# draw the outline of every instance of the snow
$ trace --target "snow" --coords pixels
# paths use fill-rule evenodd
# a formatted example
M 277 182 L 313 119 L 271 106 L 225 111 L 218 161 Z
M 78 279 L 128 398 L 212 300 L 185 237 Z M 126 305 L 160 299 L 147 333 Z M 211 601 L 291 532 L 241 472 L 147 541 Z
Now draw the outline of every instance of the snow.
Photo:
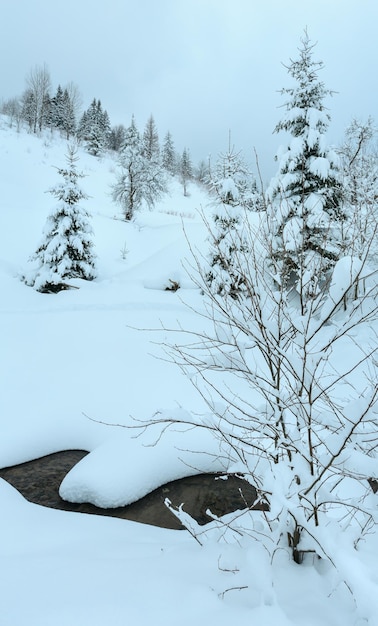
M 340 302 L 341 298 L 348 296 L 349 300 L 353 300 L 353 294 L 349 294 L 350 288 L 350 284 L 360 276 L 362 287 L 366 284 L 365 279 L 367 278 L 368 270 L 367 266 L 363 267 L 362 261 L 357 257 L 347 255 L 339 260 L 334 266 L 328 297 L 323 309 L 322 314 L 324 320 L 329 314 L 329 312 L 333 310 L 335 303 Z
M 85 205 L 92 216 L 98 276 L 94 281 L 71 280 L 76 289 L 54 294 L 41 294 L 19 281 L 41 236 L 45 221 L 52 208 L 52 197 L 44 192 L 56 182 L 56 169 L 65 162 L 66 143 L 50 133 L 41 138 L 8 128 L 6 120 L 0 118 L 0 170 L 2 193 L 0 208 L 1 351 L 0 466 L 5 467 L 65 449 L 87 449 L 90 453 L 63 479 L 61 496 L 74 501 L 89 501 L 106 508 L 134 501 L 156 487 L 175 478 L 224 468 L 217 441 L 179 424 L 160 438 L 155 428 L 138 437 L 130 426 L 165 411 L 184 423 L 186 410 L 196 414 L 208 410 L 188 379 L 166 359 L 164 344 L 179 340 L 178 327 L 195 330 L 205 323 L 192 312 L 202 306 L 201 295 L 182 266 L 190 257 L 189 244 L 201 254 L 208 245 L 199 212 L 206 209 L 208 199 L 204 191 L 191 184 L 186 198 L 178 181 L 170 183 L 170 195 L 164 197 L 152 211 L 140 210 L 132 223 L 126 223 L 110 198 L 110 186 L 114 179 L 114 161 L 107 156 L 97 159 L 80 150 L 78 167 L 88 175 L 81 183 L 89 198 Z M 7 626 L 88 626 L 160 623 L 187 626 L 194 624 L 288 626 L 377 626 L 376 598 L 377 594 L 376 539 L 370 535 L 353 558 L 340 539 L 338 556 L 342 570 L 351 572 L 355 592 L 362 602 L 358 613 L 349 589 L 340 582 L 336 571 L 321 564 L 300 567 L 278 551 L 273 567 L 262 545 L 238 538 L 240 543 L 226 542 L 215 519 L 209 526 L 209 540 L 201 547 L 187 532 L 166 530 L 123 520 L 52 510 L 30 503 L 4 481 L 0 479 L 0 589 L 1 623 Z M 335 296 L 343 289 L 343 275 L 351 270 L 351 260 L 335 268 L 333 291 Z M 236 522 L 241 525 L 259 524 L 259 517 L 247 512 Z M 181 284 L 177 292 L 165 291 L 171 280 Z
M 318 156 L 310 160 L 309 167 L 309 171 L 320 178 L 325 180 L 329 177 L 331 166 L 329 159 L 325 157 Z
M 330 297 L 335 303 L 343 296 L 351 282 L 354 281 L 361 272 L 362 268 L 362 261 L 358 258 L 349 256 L 345 256 L 336 263 L 333 272 L 330 289 Z
M 125 429 L 102 444 L 73 468 L 61 483 L 60 494 L 63 499 L 73 502 L 90 502 L 102 508 L 117 507 L 132 503 L 170 480 L 202 473 L 222 471 L 226 468 L 219 458 L 219 446 L 214 438 L 207 432 L 182 427 L 175 430 L 158 442 L 160 429 L 147 433 L 147 437 L 133 437 L 129 430 Z M 206 454 L 198 455 L 190 450 L 204 450 Z M 151 473 L 151 467 L 159 468 L 158 472 Z M 125 476 L 130 477 L 126 481 Z
M 303 228 L 303 220 L 300 216 L 295 216 L 286 222 L 282 236 L 285 243 L 286 249 L 292 251 L 297 250 L 300 244 L 301 240 L 301 235 Z

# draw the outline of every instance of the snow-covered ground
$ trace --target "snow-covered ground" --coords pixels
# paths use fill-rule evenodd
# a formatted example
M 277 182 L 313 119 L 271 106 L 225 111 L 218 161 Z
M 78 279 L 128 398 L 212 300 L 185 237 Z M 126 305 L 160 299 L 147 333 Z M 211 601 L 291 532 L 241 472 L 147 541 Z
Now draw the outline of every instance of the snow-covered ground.
M 151 430 L 139 438 L 127 427 L 160 411 L 203 411 L 204 403 L 178 368 L 166 361 L 163 344 L 175 339 L 165 328 L 193 328 L 203 323 L 186 304 L 201 307 L 201 296 L 181 263 L 190 257 L 188 239 L 193 249 L 206 250 L 206 233 L 198 212 L 208 202 L 204 191 L 191 184 L 187 198 L 178 182 L 171 183 L 170 192 L 152 211 L 139 212 L 134 223 L 125 223 L 109 196 L 116 163 L 109 157 L 100 160 L 80 151 L 78 167 L 87 174 L 81 185 L 90 197 L 86 205 L 92 214 L 99 273 L 94 282 L 70 281 L 80 289 L 42 295 L 18 280 L 39 242 L 45 220 L 55 201 L 47 191 L 57 180 L 56 168 L 65 163 L 66 142 L 48 134 L 43 139 L 8 128 L 6 118 L 0 118 L 0 284 L 1 292 L 0 467 L 9 466 L 63 449 L 85 449 L 91 452 L 67 476 L 62 485 L 62 495 L 68 499 L 90 501 L 101 506 L 117 506 L 134 501 L 161 484 L 197 471 L 216 471 L 224 468 L 216 456 L 217 444 L 204 433 L 176 430 L 157 441 L 157 431 Z M 0 626 L 84 626 L 138 624 L 192 625 L 261 624 L 265 626 L 347 626 L 378 623 L 373 597 L 378 592 L 373 543 L 361 552 L 361 567 L 370 585 L 365 594 L 372 597 L 371 614 L 358 617 L 348 587 L 338 584 L 333 572 L 295 564 L 282 555 L 271 569 L 261 546 L 208 542 L 202 547 L 185 531 L 169 531 L 122 520 L 51 510 L 29 503 L 4 481 L 0 479 Z M 174 280 L 182 287 L 175 292 L 165 290 Z

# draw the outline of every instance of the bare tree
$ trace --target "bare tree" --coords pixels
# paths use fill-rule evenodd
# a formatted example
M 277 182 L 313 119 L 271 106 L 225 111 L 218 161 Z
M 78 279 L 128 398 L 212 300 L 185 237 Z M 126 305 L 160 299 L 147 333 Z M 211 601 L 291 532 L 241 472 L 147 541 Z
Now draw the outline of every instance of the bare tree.
M 64 87 L 68 94 L 70 103 L 72 108 L 75 120 L 76 121 L 78 120 L 81 112 L 83 103 L 81 94 L 78 85 L 71 81 Z
M 9 126 L 12 127 L 14 122 L 16 122 L 17 129 L 18 131 L 21 119 L 21 114 L 22 108 L 20 102 L 20 98 L 14 97 L 3 102 L 1 108 L 1 112 L 9 117 Z
M 204 330 L 197 332 L 181 329 L 186 341 L 165 346 L 169 357 L 189 377 L 208 406 L 209 412 L 205 415 L 185 416 L 186 423 L 210 431 L 219 439 L 220 447 L 231 471 L 238 471 L 256 487 L 259 501 L 269 510 L 250 513 L 248 533 L 263 544 L 272 558 L 278 549 L 288 550 L 299 564 L 307 551 L 329 560 L 337 566 L 337 532 L 349 538 L 352 551 L 363 535 L 377 526 L 377 516 L 369 479 L 377 479 L 376 449 L 378 437 L 377 407 L 378 393 L 377 358 L 377 335 L 372 324 L 378 317 L 377 271 L 367 266 L 368 248 L 363 259 L 344 257 L 336 263 L 330 285 L 310 302 L 306 310 L 302 313 L 297 293 L 279 286 L 271 275 L 271 252 L 260 238 L 261 229 L 249 224 L 249 242 L 247 254 L 236 241 L 236 263 L 243 278 L 247 296 L 235 300 L 230 296 L 218 296 L 208 285 L 202 260 L 197 257 L 192 273 L 204 294 L 203 308 L 199 312 Z M 148 423 L 168 428 L 183 419 L 167 411 L 159 414 Z M 357 331 L 363 332 L 364 342 L 359 341 Z
M 29 73 L 26 80 L 27 84 L 27 91 L 32 105 L 30 123 L 32 129 L 34 133 L 41 130 L 45 122 L 48 111 L 49 89 L 50 91 L 51 84 L 50 73 L 45 63 L 43 66 L 35 66 Z
M 151 210 L 155 204 L 167 191 L 165 173 L 160 163 L 145 157 L 143 153 L 143 147 L 139 132 L 136 126 L 134 117 L 132 117 L 131 126 L 125 131 L 123 143 L 118 158 L 118 168 L 115 182 L 112 186 L 112 195 L 113 201 L 121 205 L 126 220 L 131 220 L 136 210 L 140 209 L 144 201 Z
M 344 246 L 356 256 L 362 257 L 378 219 L 378 152 L 375 143 L 377 135 L 377 128 L 370 116 L 365 122 L 354 118 L 345 131 L 344 141 L 339 150 L 344 181 L 344 200 L 346 208 L 347 218 L 343 231 L 344 239 Z M 378 256 L 378 241 L 376 240 L 370 248 L 371 256 Z

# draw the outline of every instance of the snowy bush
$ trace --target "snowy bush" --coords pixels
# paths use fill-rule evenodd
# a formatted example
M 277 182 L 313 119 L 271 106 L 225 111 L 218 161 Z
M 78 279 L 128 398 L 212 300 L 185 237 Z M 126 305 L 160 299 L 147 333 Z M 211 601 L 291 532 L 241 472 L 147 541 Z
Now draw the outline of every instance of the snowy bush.
M 378 221 L 378 151 L 374 142 L 377 136 L 377 130 L 371 117 L 365 122 L 353 119 L 345 132 L 345 139 L 339 150 L 341 161 L 344 189 L 344 201 L 347 218 L 343 229 L 344 247 L 351 253 L 360 258 L 364 256 L 368 242 L 369 244 L 369 260 L 377 259 L 378 251 L 377 225 Z M 376 234 L 372 238 L 372 233 Z

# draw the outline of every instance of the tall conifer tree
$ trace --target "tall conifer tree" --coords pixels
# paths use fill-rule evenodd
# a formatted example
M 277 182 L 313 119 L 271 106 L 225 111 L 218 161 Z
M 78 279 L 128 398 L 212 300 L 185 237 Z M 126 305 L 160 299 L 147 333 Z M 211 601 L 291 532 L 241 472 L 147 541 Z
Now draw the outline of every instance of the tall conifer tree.
M 281 93 L 287 97 L 285 104 L 286 113 L 276 127 L 274 132 L 287 131 L 292 136 L 289 144 L 278 152 L 279 169 L 267 192 L 268 204 L 269 231 L 272 235 L 272 255 L 276 273 L 287 286 L 295 285 L 304 301 L 318 292 L 340 254 L 340 240 L 337 230 L 344 218 L 342 206 L 342 189 L 339 170 L 339 160 L 335 151 L 326 146 L 325 136 L 330 119 L 324 104 L 324 98 L 332 93 L 317 77 L 324 64 L 313 60 L 313 46 L 305 30 L 297 61 L 292 59 L 287 68 L 289 74 L 295 82 L 294 86 L 282 89 Z

